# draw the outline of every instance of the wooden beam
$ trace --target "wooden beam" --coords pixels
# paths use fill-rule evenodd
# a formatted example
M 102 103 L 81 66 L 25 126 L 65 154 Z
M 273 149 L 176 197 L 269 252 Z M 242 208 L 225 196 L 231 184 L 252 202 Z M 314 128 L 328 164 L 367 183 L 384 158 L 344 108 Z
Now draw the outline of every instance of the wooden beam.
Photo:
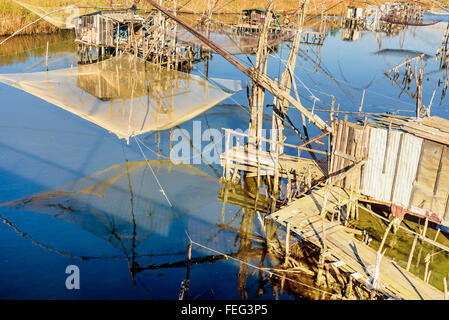
M 398 65 L 397 65 L 386 72 L 383 74 L 388 74 L 392 71 L 397 69 L 403 65 L 404 65 L 413 61 L 416 60 L 422 59 L 425 55 L 426 54 L 422 54 L 420 55 L 410 59 L 405 60 L 404 62 Z

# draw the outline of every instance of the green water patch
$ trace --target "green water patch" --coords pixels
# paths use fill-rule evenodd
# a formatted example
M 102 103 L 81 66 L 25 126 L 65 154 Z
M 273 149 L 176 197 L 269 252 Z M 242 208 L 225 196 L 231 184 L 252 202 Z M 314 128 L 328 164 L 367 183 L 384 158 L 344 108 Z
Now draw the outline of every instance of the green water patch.
M 420 278 L 424 279 L 426 264 L 426 256 L 429 255 L 429 262 L 428 269 L 431 273 L 428 283 L 443 291 L 443 278 L 449 276 L 449 253 L 427 242 L 418 239 L 416 245 L 411 262 L 409 271 Z M 397 262 L 398 265 L 405 269 L 407 265 L 415 236 L 416 235 L 401 228 L 394 233 L 390 230 L 387 236 L 383 249 L 386 250 L 385 256 L 390 258 Z M 372 240 L 368 245 L 374 249 L 378 250 L 388 226 L 388 222 L 377 217 L 365 210 L 361 209 L 357 220 L 351 223 L 356 229 L 366 231 Z M 438 230 L 438 226 L 430 223 L 425 234 L 428 239 L 434 240 L 443 245 L 449 247 L 449 243 L 448 234 Z M 420 234 L 424 228 L 424 220 L 406 215 L 405 219 L 402 221 L 401 226 L 409 230 Z M 392 221 L 394 217 L 388 215 L 386 207 L 377 206 L 373 206 L 373 210 Z

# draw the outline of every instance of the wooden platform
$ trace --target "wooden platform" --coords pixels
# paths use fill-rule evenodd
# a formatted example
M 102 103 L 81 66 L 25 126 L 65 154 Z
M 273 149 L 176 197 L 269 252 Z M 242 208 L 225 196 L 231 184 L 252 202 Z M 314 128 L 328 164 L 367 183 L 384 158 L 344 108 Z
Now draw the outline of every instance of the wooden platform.
M 302 240 L 311 242 L 319 247 L 323 247 L 323 238 L 327 247 L 327 260 L 343 271 L 351 273 L 353 277 L 362 283 L 370 283 L 377 257 L 377 252 L 357 239 L 338 221 L 331 221 L 321 218 L 320 214 L 322 204 L 324 200 L 325 188 L 313 191 L 308 195 L 294 201 L 289 205 L 267 217 L 285 225 L 290 224 L 290 230 L 300 236 Z M 379 278 L 380 282 L 379 291 L 394 299 L 429 300 L 443 300 L 445 294 L 399 266 L 387 257 L 383 257 L 380 264 Z M 336 210 L 339 205 L 347 204 L 350 200 L 350 194 L 341 187 L 330 187 L 326 209 L 332 212 Z M 325 230 L 323 235 L 323 225 Z
M 249 149 L 244 146 L 237 146 L 229 149 L 220 155 L 221 165 L 228 170 L 242 170 L 249 172 L 248 176 L 257 175 L 258 169 L 259 169 L 259 176 L 268 175 L 274 175 L 276 165 L 278 166 L 280 177 L 287 177 L 287 173 L 293 170 L 300 174 L 306 172 L 318 179 L 328 174 L 327 173 L 326 163 L 322 166 L 318 165 L 315 161 L 309 159 L 296 157 L 284 154 L 279 155 L 278 161 L 272 156 L 270 152 L 256 149 Z
M 323 45 L 325 38 L 325 33 L 321 32 L 312 31 L 304 30 L 301 35 L 301 39 L 300 44 L 316 45 L 320 46 Z

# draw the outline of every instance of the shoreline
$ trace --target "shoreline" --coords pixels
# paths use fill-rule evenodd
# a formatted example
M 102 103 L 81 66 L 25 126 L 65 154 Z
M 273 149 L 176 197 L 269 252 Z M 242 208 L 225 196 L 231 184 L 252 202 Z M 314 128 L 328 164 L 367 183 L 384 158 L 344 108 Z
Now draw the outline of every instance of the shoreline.
M 6 16 L 4 15 L 0 15 L 0 38 L 9 36 L 19 29 L 32 21 L 28 21 L 25 17 L 21 16 L 14 16 L 10 15 Z M 41 20 L 21 32 L 20 35 L 29 35 L 48 34 L 56 32 L 60 30 L 60 29 L 43 20 Z
M 3 0 L 0 4 L 0 37 L 5 37 L 10 35 L 19 29 L 39 18 L 36 14 L 21 6 L 11 0 Z M 252 7 L 260 7 L 260 0 L 235 0 L 234 4 L 219 10 L 215 14 L 230 15 L 239 13 L 241 9 Z M 19 34 L 26 35 L 49 34 L 61 29 L 44 20 L 37 22 L 32 26 L 24 30 Z M 347 1 L 340 4 L 340 0 L 328 0 L 326 5 L 328 9 L 326 14 L 335 15 L 345 15 L 347 6 L 356 5 L 363 7 L 367 6 L 356 1 Z M 44 8 L 52 8 L 63 7 L 71 2 L 67 0 L 28 0 L 25 2 Z M 186 14 L 191 14 L 196 11 L 197 13 L 203 11 L 204 7 L 203 2 L 206 0 L 192 0 L 190 5 L 179 9 Z M 298 7 L 298 0 L 275 0 L 276 6 L 275 10 L 292 10 Z M 318 0 L 309 1 L 306 11 L 309 16 L 320 15 L 322 2 Z M 109 0 L 84 0 L 77 5 L 96 6 L 109 6 Z M 141 2 L 140 7 L 145 10 L 150 10 L 151 8 Z M 387 0 L 381 0 L 378 4 L 385 2 Z

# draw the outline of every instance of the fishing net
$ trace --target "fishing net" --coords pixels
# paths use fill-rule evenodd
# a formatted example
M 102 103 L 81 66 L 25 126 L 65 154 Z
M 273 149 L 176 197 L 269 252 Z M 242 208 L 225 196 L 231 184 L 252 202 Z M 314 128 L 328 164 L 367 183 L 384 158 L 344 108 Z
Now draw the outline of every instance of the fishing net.
M 72 29 L 75 27 L 74 22 L 74 18 L 78 17 L 78 16 L 90 13 L 95 10 L 91 8 L 80 8 L 74 5 L 70 6 L 60 7 L 44 7 L 33 5 L 23 2 L 14 0 L 14 2 L 32 12 L 40 17 L 44 20 L 57 27 L 63 29 Z
M 231 96 L 241 89 L 241 80 L 235 80 L 213 79 L 214 86 L 198 76 L 172 70 L 142 61 L 129 54 L 124 54 L 101 62 L 64 69 L 50 71 L 15 74 L 0 74 L 0 81 L 25 91 L 81 117 L 127 140 L 133 136 L 152 131 L 168 129 L 191 119 Z
M 115 165 L 86 177 L 48 191 L 32 195 L 0 206 L 26 210 L 49 215 L 87 231 L 121 249 L 128 253 L 132 247 L 136 247 L 152 235 L 168 236 L 169 226 L 174 220 L 196 212 L 200 208 L 208 204 L 216 202 L 219 181 L 205 172 L 193 166 L 184 164 L 175 165 L 169 160 L 153 160 L 148 162 L 157 173 L 157 177 L 171 202 L 171 207 L 167 202 L 148 166 L 146 161 L 132 161 Z

